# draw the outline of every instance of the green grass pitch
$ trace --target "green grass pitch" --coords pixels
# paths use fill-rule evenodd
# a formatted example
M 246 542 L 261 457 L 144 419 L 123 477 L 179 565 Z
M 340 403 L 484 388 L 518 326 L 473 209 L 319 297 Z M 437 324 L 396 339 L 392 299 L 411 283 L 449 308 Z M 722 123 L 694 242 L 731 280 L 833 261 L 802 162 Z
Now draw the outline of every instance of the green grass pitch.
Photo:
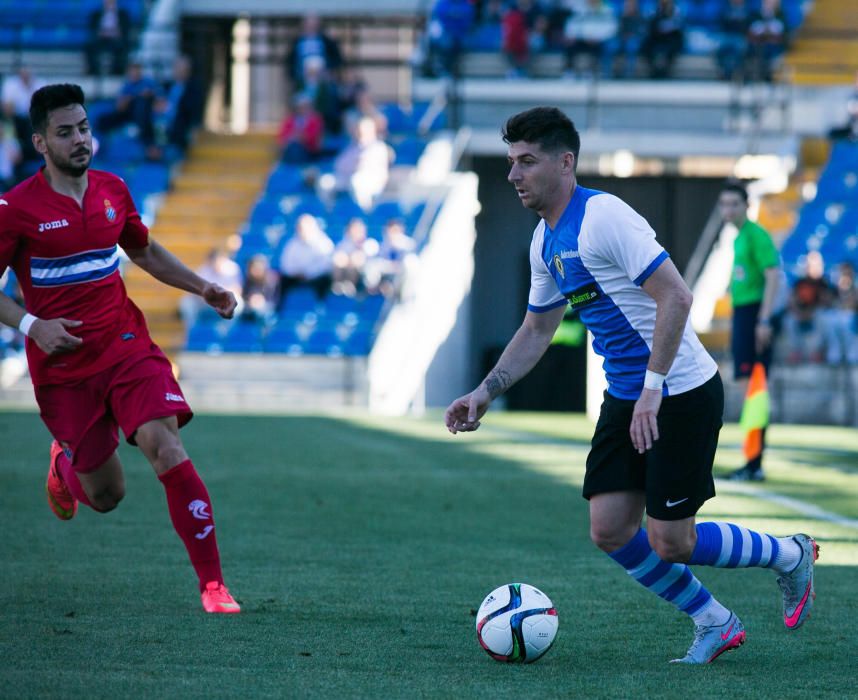
M 634 583 L 589 541 L 587 507 L 579 491 L 591 427 L 581 416 L 491 413 L 477 434 L 449 436 L 437 415 L 423 420 L 311 416 L 239 417 L 200 415 L 183 431 L 186 447 L 211 490 L 226 581 L 244 608 L 239 616 L 207 616 L 202 612 L 192 569 L 169 521 L 162 488 L 137 450 L 121 447 L 128 482 L 126 499 L 115 512 L 100 516 L 85 508 L 68 524 L 54 519 L 44 499 L 49 436 L 35 414 L 0 412 L 0 697 L 283 698 L 854 698 L 858 605 L 858 439 L 854 430 L 776 426 L 772 430 L 767 483 L 739 488 L 724 484 L 700 514 L 701 519 L 726 519 L 781 535 L 805 530 L 817 537 L 822 549 L 817 572 L 817 599 L 812 618 L 796 633 L 784 629 L 778 592 L 772 571 L 695 569 L 714 595 L 744 619 L 748 643 L 706 667 L 678 667 L 666 661 L 682 655 L 693 637 L 691 621 Z M 533 666 L 504 665 L 490 659 L 476 644 L 473 613 L 489 590 L 511 581 L 527 581 L 548 593 L 558 610 L 561 628 L 553 649 Z M 716 467 L 721 475 L 740 463 L 738 430 L 726 427 Z

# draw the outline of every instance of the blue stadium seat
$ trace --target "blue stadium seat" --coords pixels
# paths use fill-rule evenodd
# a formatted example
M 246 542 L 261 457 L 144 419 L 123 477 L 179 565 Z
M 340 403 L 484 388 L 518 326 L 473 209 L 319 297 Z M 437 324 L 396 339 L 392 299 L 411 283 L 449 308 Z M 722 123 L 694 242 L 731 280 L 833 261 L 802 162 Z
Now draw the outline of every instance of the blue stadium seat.
M 165 164 L 159 163 L 141 163 L 133 170 L 127 179 L 128 186 L 133 192 L 147 195 L 153 193 L 167 191 L 169 184 L 169 169 Z
M 412 117 L 415 129 L 424 117 L 428 110 L 431 104 L 430 102 L 423 101 L 414 103 Z M 446 110 L 440 110 L 428 127 L 429 132 L 447 128 L 447 123 Z
M 342 347 L 343 353 L 349 356 L 364 356 L 368 354 L 371 348 L 372 342 L 371 330 L 362 328 L 356 330 L 345 342 Z
M 279 204 L 281 211 L 286 215 L 296 218 L 303 214 L 310 214 L 319 218 L 324 219 L 328 213 L 326 206 L 314 193 L 304 193 L 300 194 L 293 194 L 282 197 Z
M 281 309 L 281 315 L 294 314 L 303 314 L 310 311 L 314 311 L 317 304 L 317 300 L 315 295 L 309 288 L 303 287 L 298 287 L 290 290 L 286 296 Z
M 304 351 L 308 354 L 320 354 L 334 356 L 343 354 L 343 343 L 334 329 L 319 329 L 310 336 L 304 343 Z
M 239 320 L 233 323 L 230 327 L 224 339 L 223 346 L 223 350 L 231 352 L 260 352 L 263 350 L 262 327 L 259 323 Z
M 371 213 L 372 218 L 377 221 L 385 222 L 391 219 L 405 219 L 405 213 L 401 205 L 398 201 L 385 201 L 377 203 Z
M 394 144 L 395 160 L 395 165 L 416 165 L 426 146 L 426 142 L 421 138 L 412 136 L 408 136 L 398 143 Z
M 387 120 L 388 132 L 395 135 L 414 132 L 416 125 L 411 115 L 406 112 L 398 103 L 385 103 L 380 106 L 380 110 Z
M 0 0 L 0 16 L 3 20 L 0 29 L 0 48 L 16 47 L 45 51 L 56 50 L 78 50 L 83 48 L 90 39 L 89 24 L 90 13 L 102 6 L 99 0 L 4 0 Z M 120 0 L 120 6 L 128 11 L 133 24 L 139 27 L 143 23 L 146 9 L 144 0 Z
M 279 194 L 296 193 L 306 189 L 303 177 L 300 169 L 294 166 L 284 165 L 280 165 L 272 171 L 266 186 L 266 190 L 268 194 Z
M 294 325 L 282 319 L 268 332 L 264 339 L 263 347 L 266 352 L 279 353 L 286 353 L 296 355 L 303 354 L 303 348 L 302 341 L 295 329 Z
M 223 351 L 223 343 L 227 328 L 223 323 L 217 322 L 211 322 L 206 319 L 201 318 L 189 329 L 186 347 L 189 351 L 216 353 Z
M 842 140 L 839 140 L 834 143 L 826 170 L 845 171 L 854 171 L 858 170 L 858 144 Z
M 325 312 L 330 316 L 340 318 L 347 314 L 359 311 L 360 303 L 357 299 L 345 295 L 335 294 L 330 294 L 326 297 L 325 304 Z
M 498 52 L 501 48 L 501 43 L 502 33 L 500 24 L 482 24 L 475 27 L 472 31 L 467 40 L 468 47 L 473 51 L 492 52 Z
M 273 223 L 279 220 L 286 219 L 280 205 L 279 198 L 266 196 L 257 201 L 250 215 L 250 223 L 265 225 Z
M 358 204 L 350 194 L 342 193 L 337 196 L 330 211 L 330 216 L 332 219 L 347 220 L 354 218 L 361 218 L 365 215 L 362 207 Z

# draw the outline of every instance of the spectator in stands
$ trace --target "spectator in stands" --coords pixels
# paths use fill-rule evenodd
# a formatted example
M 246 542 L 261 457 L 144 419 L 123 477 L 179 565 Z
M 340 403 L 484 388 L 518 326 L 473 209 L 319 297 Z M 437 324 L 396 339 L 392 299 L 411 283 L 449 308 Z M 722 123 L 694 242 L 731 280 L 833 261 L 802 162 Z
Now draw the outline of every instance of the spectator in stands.
M 618 27 L 613 8 L 604 0 L 587 0 L 586 5 L 571 15 L 566 22 L 564 33 L 566 48 L 566 75 L 579 75 L 578 60 L 582 54 L 589 57 L 590 63 L 589 72 L 593 75 L 597 75 L 601 72 L 600 65 L 605 63 L 608 58 L 607 48 L 616 36 Z
M 391 219 L 385 225 L 383 232 L 383 239 L 377 255 L 369 260 L 366 267 L 366 280 L 368 291 L 372 293 L 379 293 L 388 298 L 393 298 L 398 295 L 402 280 L 402 273 L 412 262 L 414 258 L 415 244 L 413 239 L 408 236 L 401 220 Z
M 110 75 L 121 75 L 125 73 L 131 32 L 131 20 L 127 11 L 119 7 L 117 0 L 103 0 L 102 7 L 92 12 L 89 18 L 90 39 L 86 51 L 89 75 L 102 75 L 101 61 L 104 54 L 108 54 L 110 58 Z
M 355 107 L 358 95 L 368 89 L 367 83 L 361 74 L 354 66 L 344 65 L 340 72 L 340 77 L 337 83 L 341 111 L 345 112 Z
M 659 0 L 656 11 L 649 21 L 647 34 L 641 51 L 648 61 L 651 77 L 659 79 L 667 78 L 671 76 L 676 58 L 682 52 L 684 41 L 684 19 L 680 10 L 674 0 Z
M 352 218 L 346 228 L 344 237 L 336 246 L 333 257 L 333 289 L 335 293 L 352 297 L 363 296 L 367 289 L 365 274 L 368 263 L 378 255 L 379 245 L 377 241 L 368 237 L 365 222 L 359 218 Z
M 328 36 L 323 29 L 319 16 L 313 13 L 308 13 L 303 17 L 301 32 L 295 41 L 287 56 L 287 74 L 296 90 L 306 90 L 307 66 L 308 60 L 313 60 L 316 66 L 320 66 L 320 71 L 333 78 L 337 73 L 342 65 L 342 53 L 337 41 Z
M 768 82 L 772 80 L 775 69 L 786 49 L 787 41 L 787 23 L 780 4 L 780 0 L 763 0 L 759 11 L 752 15 L 748 33 L 751 71 L 753 78 Z
M 475 12 L 473 3 L 469 0 L 435 0 L 428 25 L 428 72 L 434 76 L 450 76 L 459 73 L 459 60 L 465 46 L 466 39 L 474 24 Z
M 263 254 L 255 254 L 247 261 L 241 295 L 245 306 L 240 316 L 246 320 L 266 322 L 270 320 L 276 308 L 279 298 L 279 279 L 277 274 L 271 269 L 268 257 Z
M 722 12 L 720 20 L 720 42 L 716 54 L 716 60 L 721 78 L 727 80 L 739 80 L 744 77 L 746 57 L 748 50 L 748 34 L 750 26 L 750 13 L 745 0 L 729 0 L 729 4 Z
M 292 108 L 281 123 L 277 138 L 282 154 L 283 161 L 287 163 L 300 164 L 309 162 L 317 158 L 321 154 L 324 131 L 324 122 L 320 114 L 314 109 L 312 100 L 307 93 L 298 93 L 294 98 Z
M 339 86 L 325 69 L 323 58 L 316 56 L 310 56 L 303 61 L 304 73 L 304 78 L 301 84 L 303 92 L 311 97 L 315 110 L 322 116 L 326 132 L 330 134 L 339 134 L 342 130 L 342 107 Z
M 618 26 L 615 38 L 609 43 L 607 51 L 613 62 L 612 75 L 629 79 L 636 77 L 637 61 L 647 30 L 647 22 L 640 10 L 639 0 L 624 0 L 621 12 L 618 21 Z
M 197 274 L 233 293 L 238 301 L 236 315 L 242 311 L 242 274 L 239 265 L 222 250 L 214 247 L 208 254 L 204 263 L 196 270 Z M 186 326 L 191 327 L 201 313 L 209 315 L 212 319 L 219 318 L 210 306 L 202 301 L 199 296 L 189 294 L 182 297 L 179 306 L 179 313 Z
M 858 364 L 858 286 L 856 282 L 854 265 L 848 261 L 842 261 L 838 267 L 833 293 L 833 302 L 831 308 L 825 312 L 826 350 L 826 359 L 829 364 L 838 365 L 846 362 L 853 365 Z
M 531 32 L 540 15 L 538 5 L 532 0 L 516 0 L 503 13 L 501 18 L 502 36 L 502 50 L 510 66 L 507 77 L 514 78 L 525 77 L 531 49 Z
M 3 116 L 12 122 L 19 145 L 22 159 L 29 161 L 36 160 L 41 161 L 41 157 L 37 152 L 32 142 L 32 129 L 29 116 L 29 111 L 32 95 L 45 84 L 42 80 L 35 77 L 29 67 L 24 64 L 20 64 L 14 73 L 4 79 L 0 99 L 2 106 Z
M 173 63 L 172 78 L 166 89 L 164 98 L 158 105 L 161 121 L 164 125 L 167 143 L 184 152 L 188 145 L 193 132 L 202 122 L 204 103 L 203 89 L 199 82 L 194 78 L 190 59 L 186 56 L 178 56 Z
M 17 169 L 22 160 L 22 151 L 12 122 L 2 118 L 0 122 L 0 194 L 5 192 L 18 182 Z
M 372 205 L 374 198 L 384 190 L 389 177 L 390 150 L 386 143 L 378 137 L 375 121 L 368 117 L 361 117 L 355 125 L 350 143 L 337 157 L 334 162 L 334 171 L 330 189 L 335 193 L 349 192 L 361 207 L 368 210 Z M 324 181 L 320 181 L 323 191 L 328 189 Z
M 350 134 L 362 118 L 369 118 L 374 122 L 378 138 L 383 139 L 388 136 L 388 120 L 376 103 L 368 87 L 364 84 L 354 94 L 353 105 L 344 111 L 344 119 L 347 130 Z
M 296 286 L 309 286 L 320 301 L 324 299 L 330 290 L 332 282 L 332 261 L 334 244 L 321 227 L 317 219 L 309 214 L 303 214 L 297 220 L 295 234 L 287 242 L 282 252 L 279 263 L 280 281 L 280 298 L 277 308 L 281 308 L 289 292 Z
M 779 254 L 768 233 L 756 223 L 748 219 L 748 194 L 741 182 L 729 182 L 722 188 L 718 202 L 719 212 L 723 221 L 735 226 L 738 230 L 734 243 L 734 257 L 730 288 L 733 307 L 731 346 L 736 384 L 741 395 L 745 396 L 755 363 L 760 363 L 767 373 L 772 359 L 775 326 L 779 320 L 774 312 L 780 284 L 781 267 Z M 761 437 L 759 455 L 750 459 L 743 467 L 732 474 L 731 479 L 759 481 L 763 480 L 762 460 L 765 443 L 765 430 Z
M 786 316 L 784 324 L 787 356 L 786 361 L 793 364 L 803 362 L 822 362 L 824 355 L 824 311 L 830 307 L 833 300 L 833 290 L 825 278 L 823 256 L 817 251 L 811 251 L 806 255 L 805 274 L 794 283 L 789 300 L 789 312 Z
M 106 133 L 128 124 L 134 124 L 138 130 L 138 137 L 146 149 L 146 156 L 153 160 L 161 159 L 161 151 L 155 142 L 154 114 L 156 105 L 163 97 L 158 83 L 152 78 L 144 74 L 142 63 L 135 61 L 128 65 L 125 80 L 115 101 L 115 110 L 100 116 L 95 124 L 97 133 Z

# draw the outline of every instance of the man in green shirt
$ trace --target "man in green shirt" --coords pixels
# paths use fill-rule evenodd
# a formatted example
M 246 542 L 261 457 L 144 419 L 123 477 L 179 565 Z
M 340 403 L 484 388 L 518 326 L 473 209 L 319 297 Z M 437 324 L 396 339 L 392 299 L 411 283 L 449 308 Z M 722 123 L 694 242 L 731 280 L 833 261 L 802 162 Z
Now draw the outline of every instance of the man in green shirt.
M 730 289 L 733 307 L 733 316 L 731 345 L 734 364 L 734 377 L 744 396 L 747 391 L 749 378 L 756 363 L 762 364 L 767 374 L 772 355 L 772 313 L 780 282 L 780 256 L 769 235 L 762 227 L 748 219 L 748 193 L 741 184 L 732 182 L 725 185 L 719 196 L 719 208 L 723 221 L 736 225 L 738 232 L 734 245 L 734 262 Z M 761 464 L 765 432 L 763 427 L 758 453 L 749 458 L 745 466 L 735 472 L 730 478 L 737 480 L 763 481 L 764 476 Z

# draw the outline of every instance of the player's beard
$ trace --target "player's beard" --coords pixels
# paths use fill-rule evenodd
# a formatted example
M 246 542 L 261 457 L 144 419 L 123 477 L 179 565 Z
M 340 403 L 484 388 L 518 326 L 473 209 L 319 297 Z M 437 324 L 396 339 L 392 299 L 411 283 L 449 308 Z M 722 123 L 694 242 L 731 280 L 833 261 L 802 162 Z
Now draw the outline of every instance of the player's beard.
M 61 157 L 48 146 L 47 154 L 50 158 L 54 166 L 61 172 L 72 177 L 81 177 L 87 171 L 90 166 L 92 158 L 92 147 L 86 147 L 86 157 L 85 161 L 72 162 L 73 155 L 67 158 Z M 78 149 L 77 153 L 83 149 Z

